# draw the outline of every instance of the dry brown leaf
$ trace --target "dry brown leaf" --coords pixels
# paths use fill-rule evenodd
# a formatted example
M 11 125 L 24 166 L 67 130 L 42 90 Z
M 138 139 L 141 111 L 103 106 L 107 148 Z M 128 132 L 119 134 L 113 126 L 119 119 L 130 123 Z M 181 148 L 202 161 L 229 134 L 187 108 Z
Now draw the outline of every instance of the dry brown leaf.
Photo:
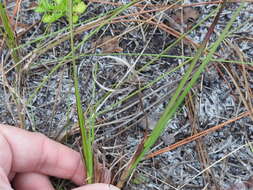
M 123 51 L 123 47 L 122 49 L 119 45 L 119 38 L 116 38 L 112 36 L 107 36 L 103 37 L 95 42 L 94 42 L 92 46 L 95 48 L 99 48 L 98 47 L 102 49 L 102 53 L 118 53 Z
M 97 183 L 103 183 L 110 184 L 111 180 L 111 171 L 107 169 L 104 165 L 98 162 L 98 159 L 97 161 L 95 157 L 94 162 L 94 169 L 95 167 L 94 174 L 94 182 Z
M 110 170 L 106 168 L 106 163 L 105 156 L 100 152 L 97 144 L 95 143 L 93 144 L 94 148 L 94 182 L 97 183 L 103 183 L 110 184 L 111 180 L 111 172 Z

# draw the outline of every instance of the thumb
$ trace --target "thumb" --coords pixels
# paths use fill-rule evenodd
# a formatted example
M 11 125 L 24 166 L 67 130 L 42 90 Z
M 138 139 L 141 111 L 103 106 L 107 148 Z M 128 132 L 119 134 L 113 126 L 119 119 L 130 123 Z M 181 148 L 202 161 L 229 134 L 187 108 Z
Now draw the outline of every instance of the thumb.
M 71 190 L 120 190 L 120 189 L 112 185 L 108 184 L 96 183 L 98 184 L 91 184 L 80 187 L 73 189 Z

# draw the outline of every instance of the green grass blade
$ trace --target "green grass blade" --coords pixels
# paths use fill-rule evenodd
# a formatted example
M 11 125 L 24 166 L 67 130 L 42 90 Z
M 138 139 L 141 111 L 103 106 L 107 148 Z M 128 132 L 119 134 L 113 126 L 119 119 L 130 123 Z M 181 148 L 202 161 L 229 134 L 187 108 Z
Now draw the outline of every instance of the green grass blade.
M 79 90 L 79 85 L 77 72 L 77 68 L 75 60 L 75 51 L 74 42 L 73 25 L 73 21 L 72 17 L 73 13 L 73 4 L 72 0 L 68 0 L 69 14 L 70 35 L 71 48 L 71 52 L 73 59 L 72 58 L 73 71 L 73 75 L 75 92 L 76 102 L 78 117 L 79 127 L 81 132 L 82 142 L 82 149 L 84 157 L 85 165 L 86 167 L 87 181 L 89 184 L 93 183 L 93 151 L 91 139 L 89 134 L 89 130 L 90 129 L 86 128 L 82 106 L 81 98 Z

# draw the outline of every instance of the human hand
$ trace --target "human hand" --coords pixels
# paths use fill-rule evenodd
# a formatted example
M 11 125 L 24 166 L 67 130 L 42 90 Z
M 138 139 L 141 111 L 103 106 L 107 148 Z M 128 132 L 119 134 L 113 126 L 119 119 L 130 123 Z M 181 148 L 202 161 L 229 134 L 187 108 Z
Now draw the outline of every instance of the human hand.
M 33 133 L 17 128 L 0 124 L 0 190 L 12 190 L 10 183 L 11 181 L 15 190 L 52 190 L 54 189 L 47 176 L 53 176 L 70 180 L 79 185 L 83 185 L 85 177 L 84 167 L 79 153 L 61 144 L 54 141 L 39 133 Z M 115 187 L 107 184 L 93 184 L 91 185 L 86 185 L 73 190 L 119 190 Z

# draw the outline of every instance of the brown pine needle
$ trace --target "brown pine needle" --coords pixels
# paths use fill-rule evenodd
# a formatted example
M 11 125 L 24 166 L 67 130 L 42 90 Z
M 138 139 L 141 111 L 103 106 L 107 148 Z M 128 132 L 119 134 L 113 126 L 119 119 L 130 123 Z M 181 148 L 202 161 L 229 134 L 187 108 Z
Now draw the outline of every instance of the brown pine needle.
M 243 113 L 238 116 L 227 121 L 218 125 L 204 131 L 200 132 L 196 134 L 186 138 L 176 143 L 165 148 L 159 150 L 153 153 L 149 154 L 145 157 L 145 159 L 152 158 L 161 154 L 175 149 L 183 145 L 187 144 L 200 138 L 206 135 L 210 134 L 210 133 L 222 128 L 223 127 L 234 122 L 247 116 L 251 113 L 248 111 Z

